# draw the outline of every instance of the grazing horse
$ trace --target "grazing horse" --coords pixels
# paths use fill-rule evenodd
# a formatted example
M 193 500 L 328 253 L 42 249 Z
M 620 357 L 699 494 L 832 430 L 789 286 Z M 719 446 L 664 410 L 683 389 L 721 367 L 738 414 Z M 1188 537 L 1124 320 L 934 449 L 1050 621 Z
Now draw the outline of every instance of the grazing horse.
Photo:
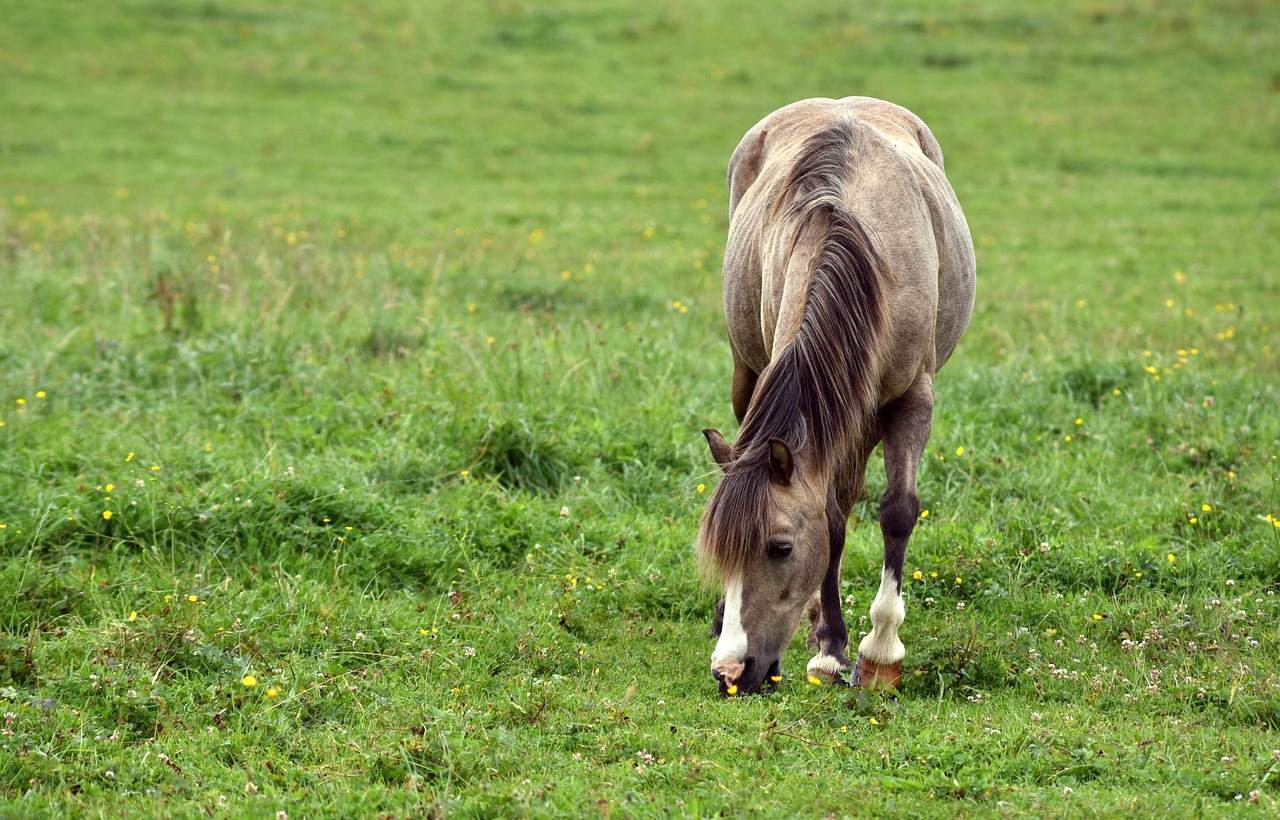
M 698 534 L 699 567 L 722 584 L 723 596 L 712 631 L 719 636 L 710 665 L 724 694 L 749 693 L 781 680 L 780 661 L 806 609 L 811 617 L 809 676 L 843 680 L 865 687 L 898 685 L 905 651 L 897 632 L 904 619 L 902 577 L 906 545 L 919 514 L 917 470 L 930 433 L 936 372 L 948 359 L 969 322 L 975 291 L 975 258 L 967 223 L 944 172 L 942 151 L 926 124 L 903 107 L 867 97 L 801 100 L 769 115 L 747 133 L 732 155 L 728 170 L 730 225 L 723 269 L 724 306 L 733 359 L 732 404 L 741 428 L 732 447 L 717 430 L 703 431 L 723 477 L 708 501 Z M 882 440 L 887 482 L 878 513 L 885 549 L 879 590 L 870 607 L 871 630 L 859 644 L 856 669 L 847 658 L 848 633 L 841 610 L 839 578 L 849 511 L 864 489 L 867 457 Z

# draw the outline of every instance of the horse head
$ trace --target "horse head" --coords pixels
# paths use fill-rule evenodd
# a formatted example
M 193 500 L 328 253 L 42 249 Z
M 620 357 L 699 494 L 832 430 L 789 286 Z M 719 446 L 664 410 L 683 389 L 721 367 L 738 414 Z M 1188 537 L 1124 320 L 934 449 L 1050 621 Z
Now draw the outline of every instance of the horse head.
M 805 470 L 803 446 L 797 450 L 775 438 L 737 454 L 716 430 L 704 430 L 713 457 L 725 474 L 710 499 L 700 527 L 698 543 L 700 562 L 705 572 L 721 581 L 723 597 L 712 631 L 719 636 L 711 661 L 711 670 L 724 694 L 752 693 L 779 681 L 781 659 L 828 569 L 832 556 L 833 527 L 839 527 L 839 541 L 843 543 L 844 517 L 835 506 L 827 482 Z

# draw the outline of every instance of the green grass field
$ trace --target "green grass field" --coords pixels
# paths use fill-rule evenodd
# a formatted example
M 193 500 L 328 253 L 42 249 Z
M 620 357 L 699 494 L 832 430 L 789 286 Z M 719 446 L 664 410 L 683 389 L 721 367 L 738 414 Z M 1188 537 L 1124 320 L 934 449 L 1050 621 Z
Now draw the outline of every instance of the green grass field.
M 474 4 L 140 0 L 5 4 L 0 53 L 0 816 L 862 816 L 1273 815 L 1280 785 L 1280 5 L 1259 0 L 831 4 L 828 0 L 666 3 L 494 1 Z M 700 429 L 733 430 L 718 272 L 727 225 L 724 167 L 740 136 L 764 114 L 801 97 L 878 95 L 914 109 L 936 133 L 977 244 L 980 288 L 972 327 L 939 380 L 939 408 L 920 483 L 923 516 L 908 554 L 905 686 L 897 700 L 806 683 L 801 630 L 775 695 L 721 700 L 708 671 L 714 597 L 695 577 L 692 544 L 713 472 Z M 849 629 L 858 633 L 878 581 L 877 460 L 844 559 Z

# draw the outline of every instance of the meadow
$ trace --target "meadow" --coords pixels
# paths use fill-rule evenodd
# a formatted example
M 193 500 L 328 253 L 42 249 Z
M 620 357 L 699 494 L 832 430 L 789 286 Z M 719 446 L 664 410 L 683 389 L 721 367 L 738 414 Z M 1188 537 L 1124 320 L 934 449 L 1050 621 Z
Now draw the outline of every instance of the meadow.
M 1280 798 L 1280 325 L 1280 5 L 1259 0 L 830 3 L 485 0 L 481 3 L 218 0 L 49 3 L 5 3 L 0 58 L 0 816 L 14 816 L 923 816 L 1273 816 Z M 772 695 L 722 700 L 708 671 L 715 595 L 696 578 L 691 544 L 716 476 L 699 430 L 734 431 L 718 273 L 727 225 L 725 166 L 738 138 L 767 112 L 799 98 L 853 94 L 887 98 L 919 113 L 939 139 L 977 247 L 979 290 L 972 326 L 938 381 L 938 410 L 919 485 L 923 510 L 907 558 L 906 668 L 898 697 L 806 682 L 802 628 Z M 878 456 L 847 541 L 843 586 L 851 632 L 859 632 L 879 578 Z

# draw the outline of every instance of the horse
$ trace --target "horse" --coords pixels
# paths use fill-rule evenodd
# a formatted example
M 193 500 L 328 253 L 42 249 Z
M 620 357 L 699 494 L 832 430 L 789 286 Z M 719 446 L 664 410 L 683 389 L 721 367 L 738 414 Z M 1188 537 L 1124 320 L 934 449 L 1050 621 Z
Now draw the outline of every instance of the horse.
M 925 122 L 903 107 L 868 97 L 801 100 L 771 113 L 748 131 L 732 154 L 728 169 L 730 223 L 722 272 L 724 310 L 733 363 L 731 402 L 740 430 L 732 446 L 716 429 L 703 430 L 713 460 L 724 473 L 708 500 L 698 531 L 697 558 L 703 578 L 720 583 L 723 594 L 714 618 L 711 670 L 722 694 L 754 693 L 781 682 L 781 659 L 807 610 L 810 618 L 808 677 L 871 688 L 900 686 L 905 648 L 897 633 L 905 617 L 901 580 L 907 544 L 920 512 L 916 475 L 931 431 L 935 374 L 951 355 L 969 323 L 975 296 L 976 264 L 968 225 L 945 172 L 942 151 Z M 840 605 L 840 574 L 850 508 L 864 491 L 868 457 L 882 441 L 887 484 L 878 508 L 884 551 L 879 589 L 869 609 L 871 630 L 859 643 L 855 667 L 846 657 L 849 636 Z

